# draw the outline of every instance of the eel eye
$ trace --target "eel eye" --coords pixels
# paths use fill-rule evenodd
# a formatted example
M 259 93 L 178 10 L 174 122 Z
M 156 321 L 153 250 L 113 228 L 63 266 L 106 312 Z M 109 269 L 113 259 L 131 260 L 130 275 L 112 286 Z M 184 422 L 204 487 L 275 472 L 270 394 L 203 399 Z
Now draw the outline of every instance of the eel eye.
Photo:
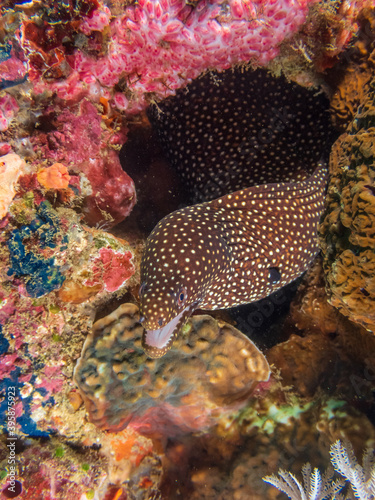
M 158 324 L 161 328 L 163 324 L 163 320 L 161 319 L 158 320 Z
M 187 292 L 185 287 L 181 287 L 178 293 L 177 298 L 177 305 L 180 307 L 184 305 L 187 299 Z
M 276 267 L 269 267 L 269 273 L 268 278 L 270 283 L 278 283 L 281 279 L 281 274 L 278 268 Z

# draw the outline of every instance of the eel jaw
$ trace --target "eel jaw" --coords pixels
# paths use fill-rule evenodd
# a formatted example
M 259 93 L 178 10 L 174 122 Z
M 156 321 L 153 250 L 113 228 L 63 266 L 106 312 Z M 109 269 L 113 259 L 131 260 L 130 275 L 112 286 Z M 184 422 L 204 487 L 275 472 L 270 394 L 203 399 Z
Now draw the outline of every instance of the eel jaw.
M 170 350 L 174 341 L 177 337 L 179 330 L 187 320 L 196 308 L 197 304 L 195 303 L 184 308 L 181 312 L 162 328 L 154 330 L 149 330 L 145 329 L 142 339 L 142 346 L 146 354 L 151 358 L 159 358 L 166 354 L 166 352 Z

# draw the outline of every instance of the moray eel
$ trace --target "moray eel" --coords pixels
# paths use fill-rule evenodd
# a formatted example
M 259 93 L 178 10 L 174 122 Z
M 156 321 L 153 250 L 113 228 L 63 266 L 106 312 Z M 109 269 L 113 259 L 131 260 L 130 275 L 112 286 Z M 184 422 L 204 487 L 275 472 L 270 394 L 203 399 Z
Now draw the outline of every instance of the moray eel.
M 282 78 L 274 78 L 264 70 L 248 71 L 241 68 L 220 73 L 211 72 L 193 82 L 162 102 L 150 107 L 148 114 L 171 166 L 176 170 L 190 194 L 189 204 L 196 204 L 170 214 L 157 225 L 147 240 L 141 266 L 140 298 L 145 330 L 143 342 L 146 353 L 152 357 L 162 356 L 171 346 L 179 330 L 195 309 L 210 309 L 229 308 L 261 299 L 295 279 L 308 267 L 318 250 L 316 232 L 323 205 L 325 187 L 326 163 L 335 134 L 330 123 L 328 99 L 321 93 L 305 89 Z
M 168 351 L 182 326 L 196 309 L 212 309 L 229 308 L 263 298 L 295 279 L 306 270 L 319 249 L 317 241 L 317 226 L 323 209 L 327 170 L 322 162 L 310 178 L 298 183 L 276 183 L 259 185 L 237 191 L 214 200 L 180 209 L 168 215 L 158 223 L 147 240 L 141 264 L 140 310 L 144 318 L 143 348 L 150 357 L 160 357 Z
M 148 112 L 150 120 L 170 164 L 177 172 L 188 194 L 187 205 L 212 200 L 238 190 L 260 184 L 306 180 L 313 174 L 320 160 L 328 160 L 330 148 L 337 135 L 330 123 L 329 102 L 323 93 L 303 88 L 287 81 L 282 77 L 274 78 L 265 70 L 247 71 L 242 68 L 221 73 L 211 72 L 195 80 L 185 89 L 180 89 L 176 94 L 151 107 Z

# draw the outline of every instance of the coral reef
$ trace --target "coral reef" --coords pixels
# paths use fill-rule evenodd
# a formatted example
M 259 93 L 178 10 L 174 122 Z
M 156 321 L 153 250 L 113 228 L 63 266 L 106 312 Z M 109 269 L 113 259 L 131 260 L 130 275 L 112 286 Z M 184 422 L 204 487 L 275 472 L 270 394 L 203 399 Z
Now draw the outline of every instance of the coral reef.
M 316 2 L 311 5 L 306 21 L 298 32 L 293 37 L 289 43 L 283 43 L 280 48 L 280 55 L 273 60 L 268 67 L 277 74 L 284 73 L 290 79 L 305 87 L 316 87 L 316 85 L 327 84 L 328 80 L 327 75 L 337 74 L 342 59 L 342 55 L 346 48 L 351 47 L 355 42 L 357 33 L 361 37 L 361 15 L 364 10 L 373 6 L 373 0 L 355 0 L 350 2 L 340 1 Z M 328 71 L 334 66 L 334 71 Z
M 303 1 L 172 0 L 48 2 L 2 0 L 0 7 L 0 340 L 0 497 L 9 497 L 14 471 L 9 465 L 9 442 L 15 441 L 15 496 L 32 500 L 113 500 L 163 498 L 262 500 L 275 498 L 275 490 L 260 479 L 283 468 L 295 474 L 308 457 L 314 467 L 326 467 L 329 442 L 349 438 L 358 457 L 362 447 L 375 445 L 372 361 L 375 338 L 351 323 L 327 302 L 319 265 L 304 281 L 284 326 L 276 325 L 283 342 L 265 353 L 275 366 L 269 380 L 270 366 L 258 349 L 232 326 L 204 315 L 193 317 L 171 353 L 160 361 L 146 359 L 141 347 L 142 329 L 135 304 L 139 282 L 139 257 L 144 240 L 125 225 L 106 231 L 127 218 L 137 200 L 133 180 L 128 175 L 129 158 L 120 165 L 119 150 L 138 124 L 145 127 L 145 115 L 134 114 L 185 86 L 200 74 L 239 65 L 263 66 L 285 74 L 306 86 L 317 86 L 324 78 L 319 72 L 333 65 L 359 28 L 367 32 L 358 13 L 367 2 Z M 181 202 L 170 172 L 157 167 L 145 173 L 142 159 L 138 161 L 141 195 L 154 190 L 164 211 L 171 192 Z M 370 38 L 355 46 L 366 53 L 367 68 L 372 70 L 372 42 Z M 369 142 L 369 136 L 361 135 L 362 166 L 373 160 L 362 146 Z M 132 223 L 140 228 L 149 214 L 139 211 Z M 370 10 L 363 14 L 363 23 L 373 26 Z M 350 120 L 351 112 L 342 111 L 343 121 Z M 7 417 L 14 417 L 14 427 L 7 426 Z M 359 128 L 366 117 L 358 115 Z M 347 100 L 342 84 L 340 95 Z
M 30 436 L 47 435 L 60 424 L 50 416 L 58 398 L 65 397 L 69 380 L 66 376 L 67 362 L 72 368 L 74 360 L 71 356 L 75 353 L 77 358 L 80 350 L 79 344 L 72 349 L 72 353 L 68 355 L 71 333 L 73 326 L 79 323 L 83 334 L 96 307 L 113 296 L 124 294 L 130 285 L 135 271 L 135 255 L 127 242 L 102 231 L 86 228 L 80 224 L 77 216 L 73 210 L 65 208 L 54 209 L 48 201 L 34 203 L 35 197 L 25 196 L 19 198 L 13 203 L 6 227 L 0 238 L 2 245 L 1 252 L 0 319 L 2 344 L 1 355 L 1 391 L 5 393 L 10 385 L 16 387 L 19 397 L 16 410 L 19 431 Z M 1 402 L 2 426 L 5 421 L 6 404 Z M 86 310 L 76 308 L 81 303 L 86 304 Z
M 3 6 L 5 37 L 11 50 L 4 53 L 4 69 L 7 81 L 20 82 L 25 75 L 25 62 L 28 67 L 28 77 L 37 92 L 56 93 L 58 97 L 69 102 L 77 102 L 85 96 L 98 103 L 101 96 L 119 110 L 138 111 L 155 98 L 159 100 L 170 95 L 209 69 L 225 70 L 236 64 L 251 61 L 256 65 L 266 65 L 278 55 L 282 43 L 287 43 L 306 21 L 303 38 L 293 41 L 286 59 L 290 59 L 304 45 L 320 72 L 332 63 L 350 40 L 357 27 L 356 15 L 362 6 L 361 2 L 345 3 L 339 8 L 329 2 L 321 2 L 315 8 L 316 0 L 264 1 L 243 2 L 238 0 L 187 3 L 182 1 L 143 0 L 137 4 L 123 5 L 119 2 L 109 6 L 99 1 L 48 7 L 42 3 L 36 13 L 21 4 Z M 12 74 L 6 74 L 11 65 L 15 66 Z M 11 11 L 10 6 L 14 8 L 16 15 Z
M 34 163 L 44 163 L 46 159 L 53 162 L 49 169 L 58 164 L 62 164 L 69 171 L 63 175 L 72 174 L 78 175 L 81 187 L 82 209 L 87 224 L 94 225 L 105 222 L 108 227 L 122 221 L 130 212 L 136 202 L 136 197 L 133 182 L 121 167 L 117 153 L 113 147 L 124 142 L 126 137 L 126 127 L 116 130 L 102 125 L 103 121 L 102 115 L 90 101 L 83 99 L 76 107 L 71 106 L 67 109 L 45 108 L 43 120 L 48 120 L 50 131 L 45 132 L 41 130 L 30 138 L 33 148 L 38 150 L 39 159 Z M 38 181 L 42 180 L 42 185 L 47 172 L 52 172 L 43 167 L 38 171 Z
M 329 374 L 334 360 L 337 355 L 337 349 L 328 338 L 321 335 L 321 333 L 312 334 L 307 337 L 301 337 L 296 334 L 291 335 L 287 341 L 276 346 L 268 354 L 270 363 L 278 367 L 285 384 L 293 386 L 296 392 L 304 397 L 314 395 L 319 386 L 325 382 L 325 378 Z M 319 349 L 315 348 L 318 343 Z
M 90 415 L 90 420 L 104 430 L 119 431 L 131 423 L 133 427 L 146 434 L 163 434 L 167 431 L 169 435 L 206 429 L 214 424 L 215 417 L 229 409 L 237 406 L 251 394 L 257 382 L 267 381 L 270 373 L 267 361 L 257 348 L 246 337 L 229 325 L 220 325 L 208 316 L 193 317 L 188 325 L 189 330 L 170 353 L 162 359 L 152 360 L 147 358 L 141 347 L 142 327 L 139 323 L 138 307 L 132 304 L 124 304 L 108 316 L 96 322 L 93 327 L 93 334 L 86 340 L 81 357 L 75 369 L 75 378 Z
M 40 105 L 38 123 L 30 108 L 31 103 L 24 104 L 24 109 L 15 117 L 9 130 L 4 132 L 0 150 L 3 165 L 1 174 L 3 179 L 1 197 L 2 209 L 0 215 L 4 217 L 11 201 L 15 197 L 14 185 L 21 174 L 29 174 L 19 179 L 18 193 L 23 194 L 32 191 L 56 203 L 65 204 L 83 214 L 86 223 L 110 227 L 122 221 L 131 211 L 136 202 L 134 183 L 121 167 L 117 150 L 125 140 L 127 128 L 123 123 L 119 125 L 103 119 L 102 111 L 85 99 L 78 104 L 67 109 L 60 105 Z M 28 118 L 31 122 L 25 122 L 25 111 L 30 114 Z M 12 174 L 18 159 L 17 174 Z M 31 105 L 39 107 L 35 102 Z M 12 151 L 18 151 L 18 156 Z
M 328 285 L 329 298 L 331 303 L 352 320 L 373 331 L 375 330 L 375 310 L 374 306 L 375 296 L 374 282 L 375 256 L 375 230 L 374 164 L 375 138 L 374 132 L 375 118 L 375 83 L 373 79 L 366 97 L 346 133 L 341 136 L 333 146 L 330 161 L 330 172 L 331 176 L 326 203 L 326 209 L 320 229 L 324 268 Z
M 10 276 L 14 275 L 18 278 L 25 277 L 25 287 L 27 294 L 33 297 L 39 297 L 61 287 L 65 278 L 60 271 L 60 266 L 55 265 L 55 256 L 50 257 L 48 250 L 54 249 L 59 245 L 59 252 L 65 251 L 67 247 L 68 239 L 67 235 L 62 236 L 61 233 L 65 230 L 64 226 L 60 227 L 60 221 L 56 218 L 54 212 L 50 208 L 48 202 L 42 202 L 36 210 L 36 216 L 29 225 L 24 225 L 11 231 L 7 244 L 9 251 L 11 265 L 7 273 Z M 30 248 L 30 240 L 33 241 L 33 248 Z
M 344 54 L 345 58 L 342 65 L 328 76 L 328 83 L 336 89 L 331 99 L 331 111 L 333 122 L 337 129 L 343 132 L 353 119 L 361 102 L 364 100 L 369 90 L 369 85 L 372 79 L 375 68 L 375 11 L 369 7 L 363 9 L 358 16 L 359 32 L 358 38 L 352 46 L 349 52 Z
M 262 482 L 261 477 L 275 472 L 280 468 L 292 471 L 293 474 L 298 474 L 307 457 L 315 467 L 326 468 L 328 464 L 329 450 L 330 443 L 338 439 L 345 440 L 352 439 L 354 448 L 357 454 L 361 454 L 362 447 L 374 447 L 375 434 L 371 423 L 361 412 L 350 410 L 350 405 L 341 400 L 319 398 L 307 404 L 296 399 L 284 388 L 280 393 L 280 387 L 273 386 L 269 391 L 250 405 L 239 412 L 238 418 L 225 423 L 225 433 L 223 428 L 204 437 L 189 436 L 167 447 L 165 462 L 165 479 L 161 486 L 162 493 L 168 498 L 183 498 L 183 495 L 193 500 L 214 498 L 220 500 L 231 498 L 242 500 L 250 498 L 260 500 L 276 498 L 274 490 Z M 286 396 L 288 400 L 281 403 L 281 398 Z M 173 485 L 175 477 L 179 485 Z
M 58 297 L 64 302 L 79 304 L 102 292 L 112 293 L 124 291 L 124 287 L 128 285 L 129 279 L 133 276 L 135 271 L 134 252 L 126 241 L 115 237 L 102 231 L 85 228 L 81 228 L 77 225 L 74 229 L 75 242 L 73 246 L 75 253 L 70 254 L 71 259 L 69 270 L 65 273 L 66 279 L 58 292 Z
M 132 429 L 114 435 L 100 436 L 100 450 L 91 446 L 77 450 L 77 447 L 54 438 L 44 442 L 30 438 L 21 444 L 15 440 L 17 448 L 17 461 L 15 466 L 16 488 L 22 489 L 16 497 L 32 500 L 72 500 L 78 497 L 86 500 L 107 498 L 147 500 L 153 493 L 155 500 L 159 498 L 159 487 L 161 476 L 161 464 L 154 450 L 152 441 L 138 434 Z M 5 498 L 11 498 L 9 488 L 13 485 L 8 462 L 9 455 L 7 448 L 9 441 L 1 440 L 0 445 L 0 490 Z
M 375 447 L 375 433 L 371 420 L 371 409 L 368 417 L 362 405 L 372 404 L 373 378 L 361 382 L 360 375 L 366 368 L 358 363 L 358 359 L 363 360 L 363 351 L 373 352 L 374 346 L 366 347 L 349 361 L 350 346 L 345 342 L 355 331 L 345 331 L 348 321 L 327 303 L 321 265 L 317 262 L 306 278 L 294 302 L 291 316 L 284 326 L 289 331 L 297 321 L 303 332 L 294 327 L 295 337 L 269 350 L 267 356 L 281 372 L 283 385 L 272 377 L 270 382 L 258 384 L 242 405 L 232 402 L 231 411 L 223 411 L 219 397 L 223 397 L 223 388 L 215 395 L 212 390 L 204 394 L 199 381 L 204 380 L 203 371 L 197 376 L 197 360 L 193 358 L 195 333 L 202 335 L 202 320 L 207 326 L 216 323 L 210 317 L 191 317 L 190 329 L 169 354 L 159 360 L 146 360 L 140 352 L 140 337 L 142 329 L 139 325 L 131 331 L 131 325 L 136 325 L 137 315 L 135 305 L 126 306 L 136 315 L 130 322 L 129 313 L 116 323 L 119 311 L 104 321 L 106 328 L 98 321 L 96 334 L 88 338 L 76 371 L 75 377 L 90 412 L 90 417 L 97 425 L 96 416 L 100 417 L 99 426 L 122 407 L 136 413 L 125 430 L 136 429 L 155 438 L 168 437 L 169 446 L 164 445 L 163 474 L 160 490 L 163 498 L 220 499 L 274 498 L 271 488 L 261 483 L 261 477 L 275 471 L 280 467 L 298 473 L 307 456 L 314 466 L 326 467 L 329 444 L 338 439 L 350 439 L 358 454 L 364 446 Z M 205 411 L 210 410 L 211 426 L 194 416 L 194 428 L 191 422 L 192 413 L 183 415 L 184 426 L 181 421 L 181 400 L 175 398 L 172 408 L 167 408 L 164 398 L 173 389 L 173 396 L 178 396 L 178 391 L 184 392 L 183 402 L 191 407 L 197 403 L 197 391 L 205 395 Z M 114 358 L 120 354 L 127 357 L 126 370 L 112 370 L 112 379 L 108 369 L 109 349 Z M 138 343 L 137 349 L 128 342 L 114 348 L 113 339 L 124 333 L 124 323 Z M 141 379 L 141 386 L 158 399 L 151 402 L 153 412 L 146 421 L 141 413 L 148 411 L 146 393 L 142 394 L 137 381 L 140 374 L 145 378 Z M 177 358 L 177 368 L 170 374 L 170 354 L 177 355 L 179 350 L 190 355 L 186 371 L 181 359 Z M 193 376 L 195 386 L 190 399 L 186 394 L 186 387 L 177 375 L 181 372 L 187 384 Z M 113 380 L 116 372 L 126 381 L 119 391 L 109 380 Z M 238 349 L 227 334 L 228 343 L 232 348 L 231 354 L 221 348 L 231 360 Z M 353 407 L 352 400 L 358 396 L 362 402 L 359 409 Z M 82 384 L 81 375 L 90 365 L 86 382 Z M 283 366 L 281 357 L 274 356 L 278 352 L 285 352 L 286 361 Z M 158 404 L 167 412 L 161 415 L 154 409 Z M 226 384 L 234 382 L 226 373 L 223 379 Z M 315 303 L 318 308 L 317 320 L 313 321 Z M 95 351 L 92 350 L 95 335 L 97 335 Z M 213 413 L 213 401 L 219 414 Z M 208 409 L 207 394 L 212 398 Z M 204 417 L 203 406 L 198 417 Z M 352 373 L 349 386 L 347 373 Z M 88 391 L 87 380 L 93 388 Z M 301 348 L 295 349 L 296 340 Z M 200 347 L 200 358 L 204 352 Z M 306 365 L 313 369 L 306 371 Z
M 69 286 L 77 289 L 81 284 L 88 289 L 95 290 L 95 294 L 101 291 L 114 292 L 123 287 L 134 273 L 135 269 L 133 260 L 134 255 L 127 243 L 103 232 L 82 227 L 79 223 L 76 214 L 72 211 L 61 209 L 55 210 L 48 201 L 43 201 L 37 206 L 24 210 L 18 217 L 16 210 L 25 208 L 22 202 L 13 206 L 17 218 L 10 220 L 1 239 L 7 246 L 8 252 L 3 249 L 3 261 L 8 260 L 9 264 L 6 276 L 14 285 L 19 286 L 20 293 L 28 295 L 32 297 L 40 297 L 61 288 L 67 278 L 64 290 Z M 32 218 L 27 224 L 18 225 L 17 217 L 22 220 Z
M 153 442 L 149 439 L 137 433 L 134 429 L 129 428 L 115 434 L 106 434 L 101 437 L 102 448 L 101 453 L 108 461 L 108 479 L 111 484 L 117 485 L 117 489 L 121 488 L 128 498 L 136 500 L 146 500 L 151 497 L 159 500 L 160 496 L 160 492 L 159 487 L 161 482 L 162 470 L 162 466 L 160 458 L 155 451 Z
M 235 64 L 252 58 L 259 64 L 265 64 L 277 55 L 280 42 L 294 34 L 305 20 L 310 1 L 252 2 L 230 1 L 227 5 L 217 1 L 188 4 L 182 1 L 144 1 L 127 7 L 124 12 L 112 19 L 109 8 L 99 4 L 94 11 L 84 17 L 78 27 L 72 23 L 78 12 L 68 13 L 69 19 L 53 25 L 50 20 L 52 12 L 41 12 L 40 26 L 32 19 L 23 24 L 24 41 L 23 45 L 31 67 L 30 78 L 35 81 L 36 90 L 52 90 L 65 99 L 75 99 L 84 93 L 93 97 L 100 93 L 113 99 L 113 104 L 121 109 L 139 110 L 145 103 L 145 93 L 163 98 L 210 68 L 226 69 Z M 69 38 L 71 52 L 67 55 L 67 42 L 62 44 L 63 33 Z M 63 23 L 67 32 L 62 32 Z M 101 21 L 93 23 L 93 19 Z M 46 55 L 49 49 L 51 55 Z
M 372 366 L 372 353 L 375 349 L 375 338 L 361 326 L 350 321 L 330 304 L 325 287 L 322 259 L 318 258 L 312 267 L 306 274 L 290 307 L 290 311 L 282 328 L 285 341 L 275 345 L 267 351 L 267 359 L 278 368 L 284 384 L 290 385 L 299 396 L 310 398 L 327 391 L 331 393 L 333 387 L 341 394 L 345 394 L 349 400 L 355 400 L 359 395 L 363 404 L 369 407 L 373 405 L 372 389 L 373 385 Z M 342 373 L 349 373 L 350 384 L 342 377 Z
M 43 447 L 38 440 L 29 440 L 26 444 L 22 453 L 17 453 L 16 477 L 22 480 L 21 486 L 22 492 L 18 495 L 11 495 L 9 475 L 1 475 L 0 486 L 3 498 L 27 498 L 31 500 L 42 500 L 84 498 L 94 498 L 93 493 L 105 479 L 105 474 L 103 469 L 106 464 L 105 458 L 99 456 L 95 452 L 88 450 L 83 454 L 78 453 L 68 446 L 62 445 L 55 440 L 44 443 Z M 6 442 L 0 442 L 0 467 L 3 472 L 7 467 L 8 454 L 7 453 Z M 28 471 L 24 475 L 23 471 Z

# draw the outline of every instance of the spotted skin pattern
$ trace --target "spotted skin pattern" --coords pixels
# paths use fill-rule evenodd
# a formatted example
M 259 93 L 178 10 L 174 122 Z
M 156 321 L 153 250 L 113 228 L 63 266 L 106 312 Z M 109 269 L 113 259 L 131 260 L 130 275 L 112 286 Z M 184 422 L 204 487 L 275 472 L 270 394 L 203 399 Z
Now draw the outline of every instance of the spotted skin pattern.
M 210 73 L 194 81 L 185 89 L 181 89 L 173 96 L 150 108 L 149 115 L 171 166 L 177 171 L 189 193 L 189 204 L 212 200 L 238 190 L 260 184 L 306 180 L 313 174 L 320 160 L 328 160 L 329 151 L 335 134 L 330 123 L 328 99 L 322 94 L 286 81 L 284 77 L 274 78 L 265 69 L 251 70 L 237 69 L 218 73 Z
M 146 353 L 151 357 L 160 357 L 169 350 L 181 327 L 196 308 L 207 310 L 229 308 L 261 299 L 289 283 L 306 270 L 318 251 L 317 227 L 323 209 L 327 170 L 324 164 L 320 164 L 314 174 L 308 180 L 298 183 L 264 184 L 241 190 L 212 201 L 184 208 L 171 213 L 159 222 L 147 240 L 141 266 L 141 314 L 145 317 L 143 344 Z

